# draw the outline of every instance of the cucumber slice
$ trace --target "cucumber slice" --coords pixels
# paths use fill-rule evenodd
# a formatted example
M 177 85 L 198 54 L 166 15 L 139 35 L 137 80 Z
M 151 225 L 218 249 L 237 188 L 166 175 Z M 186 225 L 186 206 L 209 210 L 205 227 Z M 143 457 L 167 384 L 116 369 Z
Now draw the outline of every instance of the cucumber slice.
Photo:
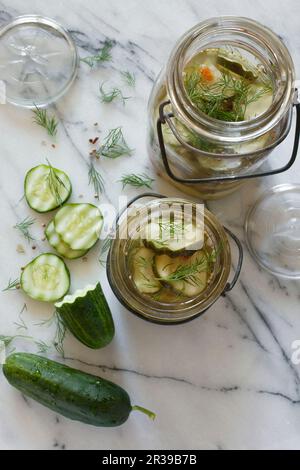
M 67 204 L 58 211 L 54 218 L 55 231 L 67 245 L 69 245 L 72 250 L 88 250 L 96 243 L 99 238 L 103 223 L 103 217 L 99 209 L 95 205 L 83 203 L 71 204 Z
M 74 294 L 65 296 L 62 301 L 55 304 L 56 309 L 66 326 L 80 342 L 91 348 L 96 349 L 101 348 L 110 343 L 114 336 L 115 331 L 114 324 L 110 310 L 101 288 L 100 282 L 95 285 L 89 285 L 82 289 L 76 290 Z
M 36 211 L 42 213 L 53 210 L 62 205 L 71 195 L 72 188 L 70 180 L 66 173 L 56 168 L 42 164 L 35 167 L 28 171 L 25 178 L 24 188 L 26 201 L 31 208 Z
M 87 252 L 87 250 L 72 250 L 61 238 L 56 232 L 54 222 L 52 219 L 47 226 L 45 231 L 45 235 L 50 245 L 62 256 L 68 259 L 75 259 L 84 256 Z
M 161 283 L 157 280 L 153 271 L 153 263 L 155 254 L 152 250 L 148 248 L 142 247 L 135 252 L 133 256 L 133 281 L 135 285 L 139 292 L 149 294 L 153 294 L 159 291 L 162 287 Z
M 70 274 L 68 269 L 63 260 L 59 257 L 51 253 L 46 253 L 40 255 L 26 265 L 21 274 L 20 283 L 21 287 L 26 294 L 33 299 L 50 302 L 54 302 L 60 299 L 68 292 L 70 285 Z
M 144 234 L 146 241 L 150 248 L 152 248 L 160 252 L 166 252 L 177 253 L 186 250 L 196 250 L 201 248 L 203 244 L 203 239 L 204 235 L 203 230 L 200 226 L 196 225 L 192 222 L 190 222 L 184 225 L 182 221 L 177 221 L 162 223 L 158 220 L 154 220 L 147 224 Z
M 194 297 L 198 295 L 206 288 L 207 282 L 207 265 L 205 261 L 205 255 L 203 251 L 199 250 L 189 257 L 180 256 L 173 258 L 165 254 L 156 256 L 154 262 L 154 268 L 159 279 L 172 287 L 177 292 L 189 297 Z M 199 271 L 194 271 L 192 275 L 188 275 L 189 267 L 199 264 Z M 177 277 L 173 275 L 176 273 L 178 278 L 177 280 L 171 280 Z
M 173 281 L 164 281 L 166 279 L 172 274 L 181 266 L 185 264 L 187 260 L 187 258 L 183 256 L 179 256 L 172 258 L 165 254 L 155 256 L 154 263 L 154 270 L 158 278 L 170 285 L 177 292 L 183 292 L 184 288 L 184 284 L 185 284 L 183 280 Z

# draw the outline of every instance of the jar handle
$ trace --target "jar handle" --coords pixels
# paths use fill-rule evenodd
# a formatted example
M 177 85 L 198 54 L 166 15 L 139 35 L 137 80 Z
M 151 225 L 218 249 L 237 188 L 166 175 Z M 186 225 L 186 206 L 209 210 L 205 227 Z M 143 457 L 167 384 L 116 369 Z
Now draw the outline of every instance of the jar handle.
M 300 103 L 294 103 L 296 110 L 296 119 L 294 143 L 291 157 L 287 164 L 280 168 L 259 173 L 244 175 L 239 175 L 235 176 L 231 175 L 202 178 L 182 178 L 175 175 L 171 169 L 169 163 L 165 146 L 164 138 L 161 126 L 175 116 L 171 113 L 165 114 L 163 108 L 171 102 L 167 101 L 161 104 L 159 108 L 159 116 L 157 122 L 157 133 L 159 146 L 164 167 L 169 177 L 176 182 L 187 184 L 195 184 L 211 182 L 235 181 L 259 177 L 269 176 L 281 173 L 287 171 L 294 163 L 296 159 L 299 145 L 300 127 Z
M 231 282 L 227 283 L 221 296 L 225 296 L 227 292 L 231 291 L 235 285 L 240 275 L 241 270 L 243 261 L 243 248 L 241 243 L 237 236 L 231 232 L 232 231 L 225 227 L 224 228 L 227 233 L 233 240 L 236 244 L 238 249 L 239 255 L 238 261 L 235 273 L 233 278 Z

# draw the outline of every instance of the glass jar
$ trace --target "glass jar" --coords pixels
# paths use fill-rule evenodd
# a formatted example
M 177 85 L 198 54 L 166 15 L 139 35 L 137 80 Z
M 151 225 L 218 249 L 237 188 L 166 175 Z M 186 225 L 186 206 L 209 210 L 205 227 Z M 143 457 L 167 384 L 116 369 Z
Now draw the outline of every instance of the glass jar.
M 288 50 L 278 37 L 269 29 L 255 21 L 245 18 L 227 16 L 209 19 L 197 25 L 185 34 L 175 46 L 166 65 L 155 82 L 149 101 L 148 111 L 149 117 L 148 145 L 151 159 L 159 175 L 166 178 L 182 190 L 204 199 L 214 199 L 222 197 L 236 190 L 241 183 L 240 179 L 253 175 L 273 149 L 284 140 L 290 129 L 295 92 L 294 81 L 294 66 Z M 185 68 L 196 55 L 207 50 L 221 50 L 227 61 L 234 61 L 234 57 L 246 58 L 251 67 L 261 71 L 268 77 L 272 86 L 272 99 L 268 108 L 261 113 L 247 120 L 240 120 L 235 122 L 221 120 L 204 113 L 190 100 L 184 84 Z M 284 171 L 279 168 L 276 172 Z
M 107 274 L 110 285 L 114 293 L 121 303 L 130 311 L 146 320 L 163 324 L 175 324 L 188 321 L 205 312 L 219 297 L 232 289 L 237 281 L 241 269 L 243 253 L 241 245 L 237 238 L 220 224 L 213 214 L 208 211 L 203 205 L 177 198 L 168 198 L 152 193 L 148 193 L 139 196 L 129 203 L 126 210 L 119 218 L 115 237 L 112 242 L 108 256 L 107 265 Z M 141 241 L 141 229 L 149 223 L 149 213 L 154 221 L 158 217 L 175 217 L 187 205 L 192 208 L 193 217 L 200 214 L 207 241 L 214 251 L 214 260 L 206 286 L 199 294 L 192 297 L 178 296 L 172 298 L 167 295 L 162 296 L 142 293 L 134 282 L 132 272 L 132 254 Z M 239 249 L 239 259 L 233 280 L 229 283 L 229 278 L 231 270 L 231 252 L 228 235 L 232 237 Z M 135 200 L 150 196 L 150 201 L 142 205 L 130 207 Z M 177 253 L 171 258 L 173 261 L 179 253 Z

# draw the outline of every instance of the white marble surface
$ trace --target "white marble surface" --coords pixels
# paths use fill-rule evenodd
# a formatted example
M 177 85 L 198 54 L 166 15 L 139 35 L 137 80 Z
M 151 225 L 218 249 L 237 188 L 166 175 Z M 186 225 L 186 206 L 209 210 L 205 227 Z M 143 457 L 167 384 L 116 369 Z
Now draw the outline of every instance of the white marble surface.
M 196 449 L 300 448 L 300 367 L 291 363 L 291 342 L 300 338 L 299 283 L 279 280 L 260 270 L 246 251 L 244 267 L 239 284 L 226 299 L 220 299 L 205 316 L 183 326 L 165 327 L 146 323 L 126 311 L 118 302 L 109 287 L 104 270 L 96 261 L 97 248 L 88 257 L 88 262 L 77 261 L 71 262 L 73 288 L 101 279 L 114 316 L 117 332 L 115 339 L 107 348 L 93 352 L 81 345 L 71 336 L 66 337 L 65 348 L 68 364 L 99 374 L 124 386 L 135 402 L 156 411 L 158 417 L 154 423 L 135 412 L 126 424 L 117 429 L 101 429 L 70 421 L 23 397 L 8 385 L 0 374 L 0 449 L 129 449 L 142 448 Z M 104 161 L 99 164 L 106 181 L 106 197 L 115 204 L 121 189 L 118 176 L 129 170 L 153 172 L 146 153 L 146 103 L 154 79 L 178 36 L 199 21 L 211 16 L 226 14 L 249 16 L 267 24 L 283 37 L 293 55 L 298 78 L 300 74 L 300 42 L 299 27 L 300 3 L 296 0 L 242 0 L 200 2 L 196 0 L 154 0 L 150 2 L 134 0 L 27 0 L 0 0 L 0 24 L 19 14 L 36 13 L 55 18 L 71 31 L 82 56 L 92 54 L 106 38 L 116 41 L 112 63 L 93 71 L 82 65 L 75 83 L 68 95 L 57 104 L 56 111 L 60 121 L 55 150 L 42 129 L 33 124 L 31 112 L 0 105 L 1 205 L 1 286 L 5 286 L 10 277 L 17 277 L 19 268 L 39 252 L 47 249 L 47 242 L 37 241 L 35 253 L 11 227 L 26 215 L 33 215 L 23 202 L 19 203 L 25 171 L 46 158 L 69 173 L 74 185 L 73 201 L 77 201 L 80 194 L 87 200 L 93 200 L 93 193 L 87 184 L 88 139 L 97 135 L 93 124 L 97 121 L 102 134 L 109 128 L 122 125 L 129 144 L 136 151 L 132 157 L 123 157 L 116 161 Z M 25 301 L 29 310 L 22 315 L 28 326 L 28 332 L 18 331 L 50 342 L 54 330 L 35 325 L 52 314 L 52 308 L 25 298 L 20 291 L 1 293 L 0 334 L 15 334 L 19 312 Z M 223 201 L 210 204 L 210 208 L 243 239 L 243 226 L 246 209 L 266 187 L 274 184 L 274 179 L 249 182 L 239 193 Z M 98 98 L 98 82 L 106 79 L 119 81 L 118 71 L 128 69 L 136 74 L 137 82 L 133 97 L 126 105 L 102 105 Z M 290 172 L 275 181 L 299 181 L 300 164 L 299 160 Z M 155 188 L 171 195 L 179 193 L 158 180 Z M 42 239 L 41 223 L 50 217 L 39 217 L 34 232 L 37 238 Z M 16 343 L 17 349 L 35 351 L 34 345 L 20 341 Z M 275 152 L 274 156 L 288 155 L 288 142 Z M 26 248 L 26 254 L 18 254 L 15 247 L 21 242 Z M 132 196 L 138 192 L 131 189 L 126 192 Z

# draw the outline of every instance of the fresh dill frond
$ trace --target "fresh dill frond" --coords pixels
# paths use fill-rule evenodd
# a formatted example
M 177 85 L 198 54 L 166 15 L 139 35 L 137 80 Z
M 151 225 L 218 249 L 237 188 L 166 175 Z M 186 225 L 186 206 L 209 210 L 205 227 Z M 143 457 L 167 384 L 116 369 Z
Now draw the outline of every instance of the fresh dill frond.
M 53 314 L 48 318 L 40 322 L 35 324 L 36 326 L 49 327 L 55 324 L 55 330 L 54 337 L 52 343 L 57 352 L 64 358 L 64 347 L 63 345 L 66 334 L 66 328 L 64 324 L 62 319 L 56 309 Z M 45 353 L 51 347 L 40 341 L 39 344 L 40 348 L 46 348 Z
M 178 266 L 175 271 L 164 277 L 158 278 L 159 280 L 170 281 L 180 281 L 180 280 L 196 282 L 195 276 L 200 272 L 207 270 L 208 264 L 207 257 L 204 255 L 198 258 L 195 262 L 188 264 L 183 264 Z
M 29 227 L 31 227 L 35 222 L 37 220 L 28 216 L 25 219 L 15 225 L 14 224 L 14 228 L 20 231 L 20 232 L 28 242 L 33 241 L 34 239 L 34 237 L 30 234 Z
M 34 342 L 38 349 L 37 352 L 39 354 L 44 354 L 48 352 L 51 348 L 52 347 L 43 341 L 41 340 L 34 340 Z
M 51 164 L 47 158 L 47 162 L 49 167 L 49 172 L 47 176 L 48 184 L 49 184 L 49 188 L 58 205 L 61 206 L 63 202 L 61 196 L 61 192 L 62 188 L 67 189 L 65 184 L 60 177 Z
M 125 105 L 126 100 L 130 99 L 130 97 L 125 97 L 120 89 L 116 87 L 114 87 L 108 91 L 104 91 L 104 83 L 102 83 L 99 88 L 101 96 L 101 101 L 104 103 L 110 103 L 114 101 L 114 100 L 118 100 L 122 101 L 123 105 Z
M 34 339 L 32 337 L 23 335 L 0 335 L 0 342 L 3 342 L 5 346 L 6 347 L 10 346 L 13 341 L 20 338 L 23 339 L 30 340 Z
M 20 279 L 18 278 L 14 280 L 9 279 L 7 287 L 2 290 L 2 292 L 6 292 L 4 291 L 19 289 L 20 287 Z
M 146 187 L 151 189 L 152 188 L 152 184 L 155 180 L 149 177 L 145 174 L 137 174 L 131 173 L 133 174 L 127 174 L 122 176 L 120 182 L 122 182 L 123 188 L 124 189 L 127 185 L 135 187 Z
M 184 225 L 183 221 L 179 222 L 178 222 L 174 220 L 171 220 L 167 222 L 159 221 L 158 224 L 160 228 L 160 237 L 164 240 L 169 238 L 173 238 L 176 236 L 177 239 L 183 235 L 184 231 Z
M 42 327 L 46 326 L 48 327 L 52 325 L 55 321 L 55 315 L 54 313 L 51 317 L 47 318 L 46 319 L 41 321 L 37 323 L 35 323 L 35 326 L 44 326 Z
M 49 116 L 47 111 L 46 109 L 42 109 L 35 106 L 35 109 L 33 110 L 34 116 L 34 122 L 38 125 L 44 128 L 50 136 L 54 137 L 56 135 L 57 131 L 58 122 L 54 116 Z
M 23 312 L 26 311 L 27 311 L 27 307 L 26 303 L 24 303 L 22 308 L 19 314 L 18 318 L 19 318 L 18 322 L 14 322 L 14 323 L 17 327 L 18 330 L 22 329 L 27 330 L 28 328 L 22 316 Z
M 66 327 L 61 317 L 57 311 L 56 311 L 54 315 L 55 316 L 56 324 L 56 330 L 53 342 L 53 344 L 58 353 L 64 358 L 65 357 L 64 346 L 64 341 L 66 334 Z
M 100 198 L 101 193 L 103 193 L 104 189 L 104 181 L 102 177 L 95 167 L 93 163 L 91 162 L 89 166 L 88 174 L 88 178 L 89 178 L 88 184 L 93 186 L 94 191 L 97 198 Z
M 128 145 L 125 140 L 121 127 L 117 127 L 117 128 L 110 130 L 104 140 L 104 143 L 97 149 L 96 154 L 98 157 L 102 156 L 114 159 L 124 155 L 131 155 L 133 151 Z
M 112 58 L 111 51 L 114 45 L 112 41 L 108 40 L 104 43 L 104 45 L 99 51 L 96 55 L 90 56 L 83 58 L 80 59 L 80 61 L 85 63 L 91 67 L 91 68 L 98 64 L 107 62 L 111 61 Z
M 208 84 L 202 81 L 198 72 L 193 71 L 185 76 L 185 89 L 190 99 L 198 109 L 210 117 L 220 120 L 230 122 L 236 122 L 245 120 L 245 115 L 248 105 L 257 101 L 267 93 L 271 93 L 272 89 L 271 84 L 262 82 L 259 88 L 255 88 L 253 84 L 244 78 L 237 79 L 228 73 L 223 72 L 220 79 L 213 84 Z
M 38 350 L 37 352 L 42 354 L 43 353 L 47 352 L 50 348 L 51 347 L 44 342 L 45 341 L 37 340 L 31 336 L 22 335 L 16 334 L 18 335 L 11 335 L 13 336 L 5 335 L 0 335 L 0 342 L 4 343 L 5 347 L 9 347 L 13 341 L 17 340 L 18 339 L 23 339 L 31 342 L 37 346 Z
M 121 71 L 120 73 L 124 82 L 125 83 L 129 86 L 133 88 L 134 86 L 135 88 L 136 80 L 135 74 L 129 71 Z

